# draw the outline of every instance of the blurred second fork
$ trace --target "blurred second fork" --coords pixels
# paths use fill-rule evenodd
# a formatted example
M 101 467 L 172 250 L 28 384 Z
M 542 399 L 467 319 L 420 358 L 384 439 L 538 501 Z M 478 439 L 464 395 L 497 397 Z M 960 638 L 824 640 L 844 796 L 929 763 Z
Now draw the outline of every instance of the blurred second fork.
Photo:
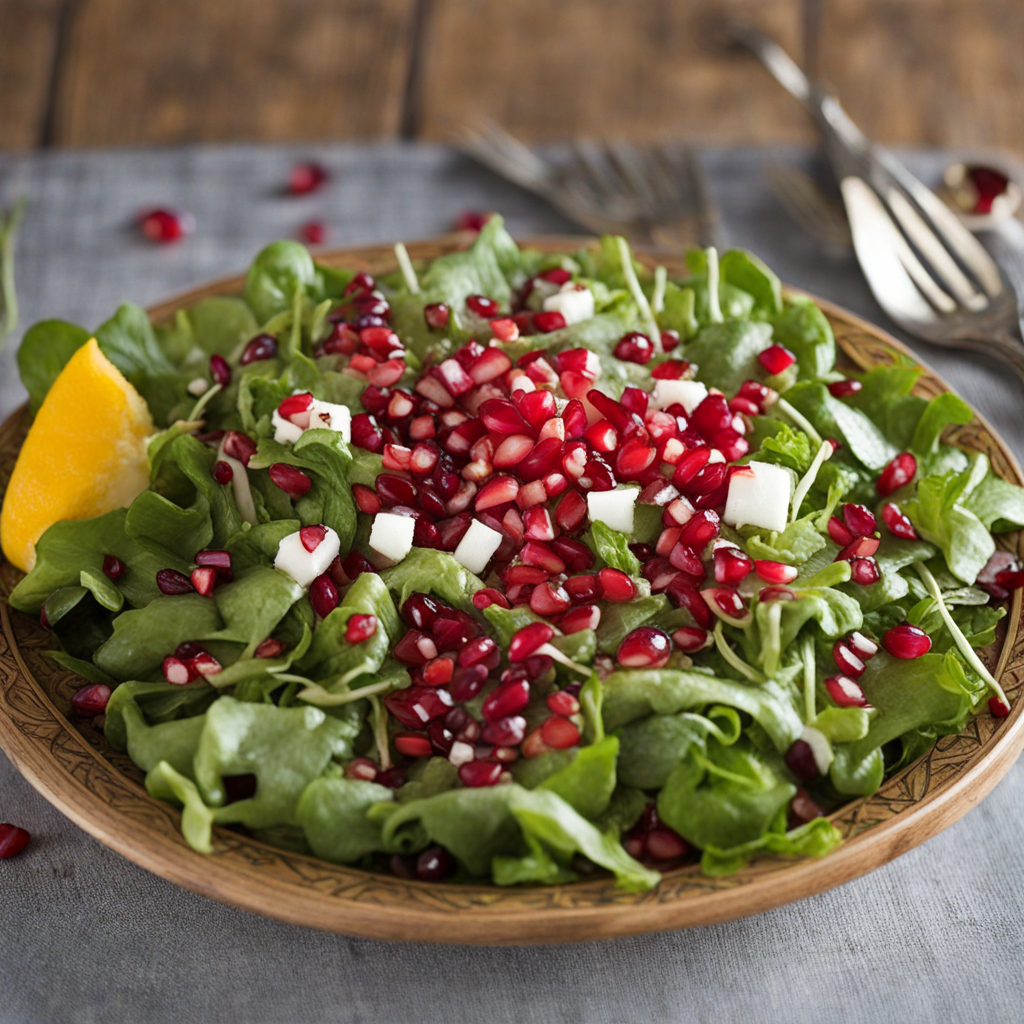
M 691 151 L 663 145 L 640 147 L 620 141 L 598 142 L 585 139 L 574 143 L 570 159 L 565 164 L 550 163 L 489 119 L 454 123 L 453 135 L 463 151 L 505 178 L 547 199 L 561 212 L 592 232 L 620 234 L 637 243 L 672 249 L 718 244 L 717 220 L 700 163 Z

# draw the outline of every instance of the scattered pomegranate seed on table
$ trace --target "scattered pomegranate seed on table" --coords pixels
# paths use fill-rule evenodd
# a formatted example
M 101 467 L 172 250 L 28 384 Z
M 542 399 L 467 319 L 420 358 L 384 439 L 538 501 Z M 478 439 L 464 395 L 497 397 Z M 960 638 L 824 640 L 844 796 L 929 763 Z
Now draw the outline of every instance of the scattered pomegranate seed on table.
M 163 244 L 177 242 L 194 232 L 196 222 L 190 213 L 163 208 L 157 208 L 144 211 L 139 215 L 138 222 L 143 235 L 153 241 Z
M 304 222 L 300 227 L 299 232 L 301 240 L 311 245 L 321 245 L 325 240 L 327 233 L 326 225 L 322 221 L 316 220 Z
M 306 195 L 318 190 L 329 180 L 328 172 L 320 163 L 310 161 L 296 163 L 292 168 L 288 177 L 287 190 L 290 194 L 297 196 Z
M 0 859 L 7 859 L 15 856 L 23 851 L 28 844 L 31 838 L 30 834 L 27 830 L 9 823 L 0 823 Z

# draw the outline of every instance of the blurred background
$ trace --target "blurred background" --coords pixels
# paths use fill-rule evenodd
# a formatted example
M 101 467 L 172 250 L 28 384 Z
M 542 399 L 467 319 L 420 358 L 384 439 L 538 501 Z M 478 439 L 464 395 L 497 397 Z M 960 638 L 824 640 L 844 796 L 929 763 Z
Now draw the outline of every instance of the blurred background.
M 837 89 L 854 119 L 879 142 L 915 146 L 1024 150 L 1024 4 L 1017 0 L 606 0 L 266 0 L 0 0 L 0 150 L 145 146 L 198 142 L 267 142 L 445 138 L 447 120 L 486 113 L 522 139 L 538 141 L 592 134 L 642 140 L 683 138 L 716 143 L 808 143 L 815 137 L 805 114 L 747 57 L 720 52 L 707 41 L 717 26 L 735 17 L 766 30 Z

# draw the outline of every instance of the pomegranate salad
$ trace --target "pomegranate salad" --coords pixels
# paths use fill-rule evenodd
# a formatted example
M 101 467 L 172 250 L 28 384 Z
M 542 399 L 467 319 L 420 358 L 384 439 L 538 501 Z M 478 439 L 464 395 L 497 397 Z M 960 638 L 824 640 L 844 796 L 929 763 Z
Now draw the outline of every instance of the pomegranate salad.
M 838 371 L 830 323 L 809 299 L 783 295 L 773 272 L 746 252 L 691 251 L 683 279 L 640 267 L 621 238 L 564 256 L 520 250 L 495 216 L 470 247 L 416 267 L 398 245 L 398 270 L 381 278 L 317 265 L 300 244 L 278 241 L 257 256 L 240 297 L 206 298 L 159 327 L 128 305 L 95 332 L 101 349 L 143 395 L 160 430 L 148 444 L 152 482 L 126 509 L 50 527 L 10 604 L 39 617 L 60 644 L 52 657 L 83 677 L 73 708 L 102 722 L 108 740 L 145 771 L 148 792 L 182 807 L 182 832 L 195 850 L 212 850 L 212 825 L 240 825 L 273 844 L 421 880 L 484 878 L 501 885 L 561 883 L 603 869 L 629 890 L 652 887 L 663 869 L 697 861 L 707 874 L 731 873 L 760 853 L 823 856 L 841 840 L 826 814 L 878 785 L 978 712 L 1007 716 L 1010 704 L 976 650 L 992 643 L 1010 591 L 1024 582 L 1021 566 L 992 536 L 1024 525 L 1024 492 L 993 475 L 985 456 L 945 443 L 946 427 L 973 419 L 965 403 L 949 392 L 929 400 L 912 393 L 920 369 L 900 362 L 857 375 Z M 30 330 L 18 358 L 34 407 L 87 332 L 51 320 Z

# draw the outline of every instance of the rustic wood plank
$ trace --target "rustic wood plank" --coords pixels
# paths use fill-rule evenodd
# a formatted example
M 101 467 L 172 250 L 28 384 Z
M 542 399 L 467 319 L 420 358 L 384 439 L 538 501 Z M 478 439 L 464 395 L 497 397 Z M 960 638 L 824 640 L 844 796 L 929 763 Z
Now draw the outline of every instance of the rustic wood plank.
M 843 97 L 846 106 L 868 133 L 886 142 L 955 147 L 1000 147 L 1024 151 L 1021 104 L 1024 93 L 1024 6 L 1017 0 L 874 0 L 828 0 L 823 30 L 823 69 Z
M 773 32 L 792 53 L 799 53 L 801 13 L 799 0 L 697 0 L 683 4 L 673 0 L 563 0 L 557 6 L 541 0 L 434 0 L 424 39 L 420 124 L 426 137 L 446 136 L 445 117 L 461 118 L 486 114 L 525 138 L 541 140 L 581 135 L 627 136 L 633 138 L 688 138 L 722 141 L 805 141 L 813 136 L 799 107 L 768 82 L 765 73 L 745 56 L 724 54 L 707 44 L 707 25 L 734 16 Z
M 68 28 L 66 53 L 58 78 L 52 137 L 55 145 L 85 146 L 237 140 L 270 141 L 394 136 L 399 132 L 406 75 L 411 53 L 414 0 L 259 0 L 255 2 L 193 0 L 79 0 Z
M 45 122 L 54 58 L 56 53 L 62 0 L 0 0 L 0 128 L 0 149 L 27 149 L 39 144 Z

